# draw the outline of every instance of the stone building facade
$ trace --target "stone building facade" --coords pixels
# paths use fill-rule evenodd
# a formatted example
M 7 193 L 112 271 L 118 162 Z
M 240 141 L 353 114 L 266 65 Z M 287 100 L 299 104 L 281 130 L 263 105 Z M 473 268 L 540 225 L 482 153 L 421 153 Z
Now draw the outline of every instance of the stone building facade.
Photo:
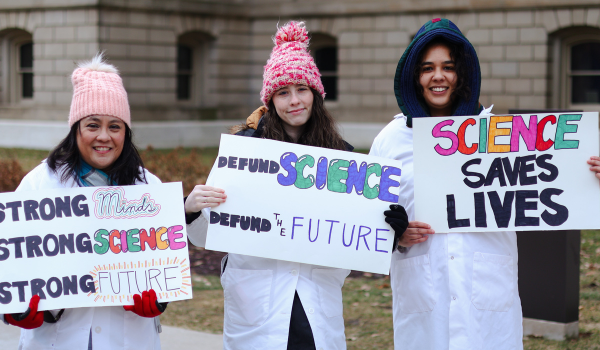
M 495 104 L 495 113 L 504 113 L 511 109 L 565 108 L 591 110 L 600 110 L 600 62 L 600 57 L 594 57 L 600 50 L 600 2 L 596 0 L 525 0 L 517 2 L 486 0 L 411 1 L 407 0 L 165 0 L 161 1 L 139 0 L 0 0 L 0 119 L 66 120 L 72 92 L 69 75 L 74 68 L 74 62 L 91 58 L 97 51 L 105 51 L 107 56 L 121 71 L 128 92 L 134 120 L 161 121 L 186 120 L 240 119 L 260 105 L 259 94 L 262 82 L 262 70 L 273 46 L 272 38 L 277 26 L 291 19 L 304 20 L 312 36 L 311 50 L 327 68 L 323 70 L 329 81 L 330 98 L 326 103 L 338 120 L 346 122 L 386 122 L 399 111 L 393 92 L 393 79 L 397 63 L 404 50 L 421 25 L 431 18 L 445 17 L 455 22 L 476 48 L 481 63 L 482 77 L 481 104 Z

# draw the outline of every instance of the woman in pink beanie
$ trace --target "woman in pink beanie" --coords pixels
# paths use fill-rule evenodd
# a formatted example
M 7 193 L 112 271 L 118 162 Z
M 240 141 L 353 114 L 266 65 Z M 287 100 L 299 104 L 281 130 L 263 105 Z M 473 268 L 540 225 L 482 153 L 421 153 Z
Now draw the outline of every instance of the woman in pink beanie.
M 132 139 L 130 111 L 126 91 L 116 68 L 104 61 L 101 53 L 90 61 L 79 64 L 72 75 L 74 93 L 69 118 L 70 132 L 42 163 L 25 176 L 16 191 L 26 191 L 46 189 L 97 186 L 152 184 L 160 183 L 159 179 L 145 169 Z M 24 313 L 0 316 L 5 322 L 22 328 L 19 349 L 26 350 L 52 349 L 56 350 L 123 349 L 134 349 L 153 350 L 160 349 L 158 316 L 165 310 L 166 304 L 158 303 L 155 291 L 151 290 L 134 296 L 134 305 L 122 307 L 75 308 L 37 312 L 40 295 L 31 296 L 29 307 Z M 93 292 L 96 288 L 92 282 L 82 288 L 83 292 Z
M 341 288 L 350 271 L 305 264 L 249 256 L 231 253 L 224 258 L 221 278 L 225 296 L 224 349 L 266 349 L 275 350 L 346 349 Z M 260 96 L 264 105 L 252 114 L 243 125 L 232 131 L 239 135 L 269 139 L 340 150 L 352 151 L 352 147 L 343 140 L 339 134 L 334 120 L 324 106 L 323 98 L 325 94 L 318 69 L 308 51 L 308 34 L 302 22 L 290 22 L 278 30 L 274 40 L 275 46 L 264 70 L 263 86 Z M 195 245 L 204 246 L 207 227 L 206 214 L 201 214 L 202 209 L 215 207 L 226 200 L 225 190 L 198 184 L 186 200 L 186 219 L 188 223 L 188 236 Z

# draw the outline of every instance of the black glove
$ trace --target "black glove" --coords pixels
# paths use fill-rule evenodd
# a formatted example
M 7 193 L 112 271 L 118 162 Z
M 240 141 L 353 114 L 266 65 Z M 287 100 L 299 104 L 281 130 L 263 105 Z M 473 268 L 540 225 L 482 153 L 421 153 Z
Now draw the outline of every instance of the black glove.
M 396 204 L 390 205 L 390 210 L 384 211 L 385 221 L 393 228 L 395 232 L 393 244 L 393 248 L 392 252 L 396 250 L 398 246 L 399 241 L 409 225 L 408 216 L 404 207 L 400 205 Z

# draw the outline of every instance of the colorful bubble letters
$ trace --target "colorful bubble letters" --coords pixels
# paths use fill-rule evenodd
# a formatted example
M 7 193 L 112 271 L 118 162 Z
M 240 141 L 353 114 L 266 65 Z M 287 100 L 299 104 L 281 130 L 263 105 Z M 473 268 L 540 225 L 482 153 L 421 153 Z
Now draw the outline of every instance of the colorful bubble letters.
M 268 258 L 387 274 L 389 270 L 393 238 L 393 231 L 384 220 L 383 211 L 389 209 L 389 205 L 397 203 L 399 187 L 402 177 L 402 167 L 400 162 L 356 153 L 326 149 L 268 140 L 226 135 L 222 135 L 218 158 L 206 184 L 225 189 L 228 201 L 204 215 L 210 216 L 206 249 L 216 250 Z
M 566 113 L 461 117 L 419 118 L 415 120 L 414 132 L 415 186 L 415 201 L 416 219 L 431 224 L 437 232 L 478 232 L 506 230 L 552 230 L 600 228 L 600 186 L 586 162 L 590 156 L 598 155 L 598 113 Z
M 0 313 L 25 312 L 32 294 L 40 295 L 40 310 L 81 307 L 108 306 L 133 304 L 132 296 L 153 288 L 161 301 L 172 301 L 192 298 L 181 183 L 98 188 L 57 189 L 0 194 L 0 296 Z

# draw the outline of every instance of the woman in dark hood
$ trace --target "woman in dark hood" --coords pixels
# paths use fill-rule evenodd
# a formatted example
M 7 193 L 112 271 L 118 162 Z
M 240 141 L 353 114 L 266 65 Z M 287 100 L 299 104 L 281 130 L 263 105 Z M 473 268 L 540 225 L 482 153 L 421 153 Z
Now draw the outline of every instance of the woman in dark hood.
M 481 77 L 477 55 L 473 47 L 452 22 L 446 19 L 433 19 L 425 24 L 418 32 L 399 61 L 394 82 L 394 91 L 402 113 L 395 116 L 393 121 L 383 129 L 374 142 L 370 154 L 400 160 L 403 164 L 399 203 L 385 213 L 387 222 L 397 231 L 401 231 L 410 219 L 410 223 L 398 243 L 398 250 L 393 253 L 391 273 L 393 295 L 394 329 L 396 349 L 522 349 L 522 312 L 517 286 L 517 245 L 516 232 L 465 233 L 435 233 L 428 224 L 414 221 L 413 142 L 412 119 L 417 118 L 443 116 L 464 116 L 490 113 L 479 104 Z

